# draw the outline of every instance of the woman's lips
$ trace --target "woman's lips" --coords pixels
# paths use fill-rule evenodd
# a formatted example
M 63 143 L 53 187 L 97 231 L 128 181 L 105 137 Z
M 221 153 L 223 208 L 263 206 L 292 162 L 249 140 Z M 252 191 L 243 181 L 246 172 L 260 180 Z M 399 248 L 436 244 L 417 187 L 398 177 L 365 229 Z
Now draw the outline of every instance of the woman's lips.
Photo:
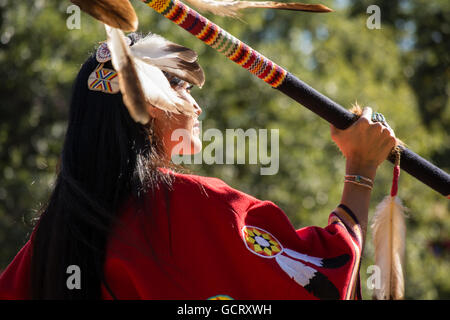
M 193 133 L 198 134 L 199 134 L 200 130 L 200 125 L 199 121 L 195 121 L 193 125 Z

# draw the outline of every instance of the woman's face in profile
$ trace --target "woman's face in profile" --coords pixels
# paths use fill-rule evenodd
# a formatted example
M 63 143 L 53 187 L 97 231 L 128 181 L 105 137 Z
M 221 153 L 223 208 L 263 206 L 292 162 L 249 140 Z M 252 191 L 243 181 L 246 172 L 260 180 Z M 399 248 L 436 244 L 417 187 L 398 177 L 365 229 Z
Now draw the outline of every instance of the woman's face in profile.
M 156 132 L 160 135 L 164 148 L 166 154 L 169 158 L 174 155 L 190 155 L 200 152 L 202 148 L 202 144 L 200 136 L 200 130 L 198 118 L 202 111 L 201 109 L 190 93 L 191 87 L 193 86 L 183 80 L 174 82 L 170 80 L 172 88 L 176 91 L 179 96 L 192 106 L 195 114 L 194 116 L 182 114 L 169 113 L 158 108 L 152 107 L 150 111 L 151 116 L 155 119 L 154 124 Z

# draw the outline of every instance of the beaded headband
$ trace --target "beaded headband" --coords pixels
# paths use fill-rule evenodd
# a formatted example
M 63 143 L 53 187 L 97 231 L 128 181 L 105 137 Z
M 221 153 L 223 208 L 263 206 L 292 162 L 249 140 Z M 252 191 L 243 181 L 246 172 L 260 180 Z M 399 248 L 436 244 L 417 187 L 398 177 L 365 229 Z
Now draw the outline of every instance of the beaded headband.
M 115 94 L 120 91 L 117 72 L 111 69 L 104 68 L 104 63 L 100 63 L 97 67 L 90 75 L 88 79 L 88 88 L 93 91 L 99 91 L 104 93 Z
M 108 68 L 104 68 L 104 64 L 111 60 L 111 53 L 106 42 L 102 42 L 98 48 L 96 52 L 96 59 L 99 64 L 96 68 L 90 75 L 88 78 L 88 88 L 93 91 L 99 91 L 105 93 L 111 94 L 115 94 L 120 91 L 118 75 L 116 71 Z M 132 42 L 128 37 L 124 37 L 125 41 L 128 46 L 130 46 Z
M 162 37 L 152 33 L 136 41 L 124 35 L 122 31 L 105 25 L 107 36 L 107 41 L 100 44 L 95 54 L 98 64 L 94 71 L 89 75 L 87 83 L 89 90 L 110 94 L 122 93 L 124 103 L 133 119 L 145 125 L 149 120 L 148 105 L 172 113 L 178 114 L 195 115 L 195 107 L 187 97 L 185 91 L 189 91 L 191 84 L 201 87 L 205 81 L 204 73 L 198 62 L 198 57 L 195 51 L 169 41 Z M 112 68 L 105 68 L 105 64 L 111 62 Z

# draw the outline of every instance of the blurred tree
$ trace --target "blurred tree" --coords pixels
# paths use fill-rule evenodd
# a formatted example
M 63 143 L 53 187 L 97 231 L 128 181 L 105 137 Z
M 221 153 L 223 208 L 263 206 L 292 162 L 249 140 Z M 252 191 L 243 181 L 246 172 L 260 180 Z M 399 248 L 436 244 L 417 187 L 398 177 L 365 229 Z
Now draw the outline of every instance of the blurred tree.
M 352 6 L 350 12 L 350 16 L 357 16 L 366 15 L 366 8 L 370 5 L 377 5 L 381 8 L 382 24 L 390 27 L 393 31 L 393 39 L 401 49 L 401 61 L 403 65 L 403 72 L 414 92 L 422 121 L 431 131 L 438 126 L 448 132 L 450 125 L 450 103 L 448 98 L 450 89 L 450 2 L 445 0 L 434 1 L 412 0 L 391 1 L 351 0 Z M 431 160 L 444 164 L 448 169 L 450 166 L 450 144 L 448 143 L 431 155 Z

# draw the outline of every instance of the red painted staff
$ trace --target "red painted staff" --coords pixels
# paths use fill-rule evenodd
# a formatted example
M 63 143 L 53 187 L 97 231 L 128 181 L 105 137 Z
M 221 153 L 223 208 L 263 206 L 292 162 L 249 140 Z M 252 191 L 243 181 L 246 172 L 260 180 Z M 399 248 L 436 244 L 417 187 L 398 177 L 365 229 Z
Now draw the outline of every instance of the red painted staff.
M 359 117 L 316 90 L 218 26 L 194 10 L 178 0 L 141 0 L 156 11 L 172 21 L 230 59 L 270 85 L 306 107 L 339 129 L 346 129 Z M 100 0 L 70 0 L 82 9 L 108 25 L 127 31 L 134 31 L 137 27 L 137 18 L 133 8 L 127 0 L 116 0 L 112 1 Z M 400 165 L 402 169 L 441 194 L 450 198 L 450 175 L 405 147 L 399 145 L 401 161 Z M 326 12 L 331 10 L 321 5 L 309 5 L 295 4 L 301 7 L 288 7 L 289 3 L 280 9 Z M 280 8 L 283 4 L 273 2 L 264 7 Z M 393 152 L 388 160 L 395 164 L 396 158 Z M 236 1 L 229 1 L 233 3 L 240 3 Z

